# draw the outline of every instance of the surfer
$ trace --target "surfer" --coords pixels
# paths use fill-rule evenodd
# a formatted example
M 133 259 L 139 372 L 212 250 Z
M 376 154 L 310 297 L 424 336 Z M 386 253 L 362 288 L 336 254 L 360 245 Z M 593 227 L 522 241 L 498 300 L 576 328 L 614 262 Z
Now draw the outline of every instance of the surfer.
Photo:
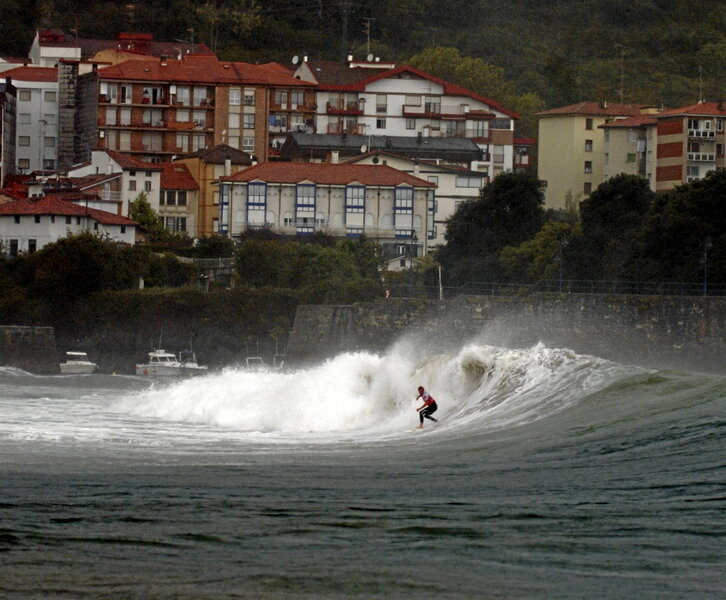
M 422 406 L 416 409 L 419 413 L 420 425 L 416 428 L 421 430 L 424 426 L 424 417 L 437 423 L 437 420 L 431 416 L 437 409 L 437 404 L 434 398 L 427 392 L 425 390 L 423 386 L 419 386 L 417 400 L 420 398 L 423 402 Z

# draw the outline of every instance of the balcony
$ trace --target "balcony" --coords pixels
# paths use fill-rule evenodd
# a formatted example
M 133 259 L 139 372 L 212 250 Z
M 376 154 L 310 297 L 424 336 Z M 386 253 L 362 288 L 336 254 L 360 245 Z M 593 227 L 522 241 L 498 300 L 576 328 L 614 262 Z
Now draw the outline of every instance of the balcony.
M 363 107 L 359 101 L 348 101 L 346 102 L 338 100 L 331 100 L 326 103 L 326 110 L 327 114 L 342 115 L 363 115 Z
M 704 153 L 688 152 L 688 162 L 715 162 L 715 154 L 711 153 Z
M 331 134 L 338 134 L 361 135 L 365 134 L 365 126 L 356 124 L 356 125 L 328 124 L 327 127 L 326 133 Z
M 698 129 L 688 129 L 688 137 L 696 139 L 715 139 L 716 133 L 714 130 Z

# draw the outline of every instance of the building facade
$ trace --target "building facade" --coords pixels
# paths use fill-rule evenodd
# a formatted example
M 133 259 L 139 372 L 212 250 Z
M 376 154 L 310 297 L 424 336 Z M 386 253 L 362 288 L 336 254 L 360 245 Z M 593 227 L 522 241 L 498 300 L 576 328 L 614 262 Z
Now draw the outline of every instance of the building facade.
M 388 136 L 468 138 L 474 141 L 482 151 L 481 159 L 470 167 L 490 177 L 514 167 L 514 125 L 519 115 L 494 101 L 410 66 L 399 66 L 377 62 L 357 62 L 350 59 L 342 69 L 339 63 L 304 61 L 295 72 L 296 77 L 318 84 L 316 121 L 318 134 L 355 134 L 365 136 Z
M 17 119 L 16 106 L 17 92 L 10 78 L 4 81 L 0 82 L 0 186 L 4 186 L 7 176 L 15 173 L 16 151 L 16 125 Z
M 657 126 L 657 162 L 655 184 L 655 191 L 666 192 L 679 185 L 703 178 L 710 171 L 726 169 L 726 107 L 723 102 L 703 102 L 695 105 L 663 111 L 656 116 Z
M 435 201 L 435 184 L 387 166 L 376 165 L 322 164 L 266 162 L 220 179 L 220 233 L 234 238 L 249 230 L 267 228 L 278 234 L 293 236 L 322 232 L 340 238 L 364 235 L 379 243 L 392 255 L 405 252 L 404 248 L 414 248 L 415 255 L 426 254 L 432 226 L 431 209 Z
M 563 208 L 572 203 L 576 204 L 586 197 L 603 181 L 605 153 L 604 149 L 605 131 L 601 126 L 616 120 L 637 116 L 648 109 L 639 105 L 583 102 L 536 113 L 539 123 L 538 177 L 546 182 L 545 203 L 548 208 Z
M 601 182 L 620 174 L 635 175 L 648 180 L 651 189 L 655 190 L 656 154 L 656 119 L 651 115 L 638 115 L 638 116 L 615 120 L 600 126 L 604 133 L 603 155 L 603 178 Z

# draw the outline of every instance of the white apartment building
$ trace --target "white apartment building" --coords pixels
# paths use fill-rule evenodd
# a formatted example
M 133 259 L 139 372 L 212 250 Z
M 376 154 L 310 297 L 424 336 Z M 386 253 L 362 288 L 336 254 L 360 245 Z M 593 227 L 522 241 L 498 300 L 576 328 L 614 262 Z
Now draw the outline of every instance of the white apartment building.
M 354 62 L 351 57 L 345 65 L 322 61 L 312 62 L 304 61 L 295 72 L 295 77 L 318 84 L 316 124 L 318 134 L 354 134 L 366 136 L 456 137 L 473 139 L 482 151 L 482 159 L 471 167 L 491 178 L 504 171 L 512 170 L 514 165 L 514 125 L 519 116 L 493 100 L 477 94 L 410 66 L 398 66 L 376 62 Z
M 10 77 L 17 90 L 16 157 L 16 172 L 25 173 L 54 170 L 57 166 L 58 152 L 58 80 L 57 69 L 32 66 L 21 66 L 4 72 L 3 77 Z

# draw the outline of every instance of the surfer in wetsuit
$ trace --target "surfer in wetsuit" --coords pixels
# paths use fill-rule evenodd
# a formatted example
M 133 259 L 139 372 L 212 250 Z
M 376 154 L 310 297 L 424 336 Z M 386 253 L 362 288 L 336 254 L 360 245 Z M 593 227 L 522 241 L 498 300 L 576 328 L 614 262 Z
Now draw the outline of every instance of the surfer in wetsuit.
M 420 398 L 423 402 L 422 406 L 416 409 L 419 412 L 420 424 L 417 429 L 422 429 L 424 426 L 424 417 L 437 423 L 437 420 L 431 416 L 437 409 L 437 404 L 434 398 L 427 392 L 425 390 L 423 386 L 419 386 L 417 400 Z

